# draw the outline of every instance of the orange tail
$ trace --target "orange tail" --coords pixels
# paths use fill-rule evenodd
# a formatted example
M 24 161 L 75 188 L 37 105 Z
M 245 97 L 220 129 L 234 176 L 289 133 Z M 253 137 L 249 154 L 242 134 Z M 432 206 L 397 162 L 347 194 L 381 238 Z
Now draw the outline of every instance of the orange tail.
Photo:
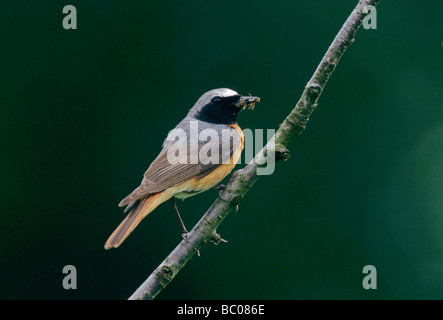
M 117 228 L 111 235 L 105 244 L 105 249 L 115 248 L 119 247 L 122 243 L 136 227 L 140 222 L 160 204 L 169 199 L 165 199 L 166 194 L 163 192 L 159 192 L 148 197 L 140 201 L 137 206 L 133 208 L 127 216 L 121 223 Z

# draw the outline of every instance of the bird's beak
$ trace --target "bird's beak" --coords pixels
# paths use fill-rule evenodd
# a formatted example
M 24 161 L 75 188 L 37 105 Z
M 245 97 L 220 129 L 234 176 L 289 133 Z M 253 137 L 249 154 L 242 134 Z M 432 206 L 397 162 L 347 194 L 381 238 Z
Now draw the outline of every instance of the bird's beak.
M 254 109 L 255 105 L 256 102 L 260 102 L 260 98 L 259 97 L 247 96 L 241 96 L 237 103 L 236 104 L 237 107 L 244 109 L 248 108 L 250 109 Z

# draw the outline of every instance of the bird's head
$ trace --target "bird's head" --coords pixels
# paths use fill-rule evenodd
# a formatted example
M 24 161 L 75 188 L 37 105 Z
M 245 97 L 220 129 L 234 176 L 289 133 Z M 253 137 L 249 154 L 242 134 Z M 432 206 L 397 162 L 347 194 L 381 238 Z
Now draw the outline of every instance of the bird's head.
M 240 111 L 246 108 L 253 108 L 256 102 L 260 102 L 260 97 L 243 96 L 233 90 L 225 88 L 220 88 L 209 91 L 202 95 L 190 111 L 188 115 L 199 120 L 213 123 L 226 124 L 237 123 L 237 116 Z

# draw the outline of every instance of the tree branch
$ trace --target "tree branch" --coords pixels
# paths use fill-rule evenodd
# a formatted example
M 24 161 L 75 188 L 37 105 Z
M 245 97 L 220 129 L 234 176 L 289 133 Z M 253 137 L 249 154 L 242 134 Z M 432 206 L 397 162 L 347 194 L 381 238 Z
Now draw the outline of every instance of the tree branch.
M 129 299 L 152 299 L 169 284 L 187 262 L 205 243 L 212 241 L 217 244 L 222 240 L 216 232 L 218 227 L 232 209 L 237 206 L 259 177 L 257 170 L 269 152 L 275 152 L 275 160 L 288 159 L 287 145 L 304 130 L 311 114 L 317 106 L 317 102 L 327 82 L 345 51 L 354 40 L 355 35 L 369 11 L 362 8 L 369 5 L 376 6 L 380 0 L 360 0 L 336 36 L 305 88 L 298 103 L 280 126 L 273 138 L 268 143 L 247 166 L 240 170 L 234 172 L 226 187 L 217 199 L 187 236 L 169 255 L 134 293 Z

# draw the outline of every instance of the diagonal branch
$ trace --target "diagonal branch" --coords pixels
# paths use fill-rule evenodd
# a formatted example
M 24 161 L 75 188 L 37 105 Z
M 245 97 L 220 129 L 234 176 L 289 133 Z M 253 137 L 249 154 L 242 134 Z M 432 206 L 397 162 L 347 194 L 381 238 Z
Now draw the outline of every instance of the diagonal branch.
M 297 104 L 281 125 L 276 133 L 267 144 L 247 166 L 233 174 L 228 184 L 221 194 L 191 231 L 185 240 L 180 243 L 135 292 L 129 299 L 153 299 L 162 289 L 166 287 L 188 261 L 200 248 L 204 244 L 211 241 L 217 244 L 222 240 L 216 232 L 218 227 L 232 209 L 238 205 L 249 190 L 260 176 L 257 172 L 269 152 L 275 155 L 275 160 L 288 159 L 287 145 L 304 130 L 311 114 L 317 106 L 317 102 L 327 82 L 345 51 L 354 40 L 355 35 L 368 12 L 364 7 L 369 5 L 376 6 L 380 0 L 360 0 L 338 33 L 321 61 L 312 77 L 307 84 Z

